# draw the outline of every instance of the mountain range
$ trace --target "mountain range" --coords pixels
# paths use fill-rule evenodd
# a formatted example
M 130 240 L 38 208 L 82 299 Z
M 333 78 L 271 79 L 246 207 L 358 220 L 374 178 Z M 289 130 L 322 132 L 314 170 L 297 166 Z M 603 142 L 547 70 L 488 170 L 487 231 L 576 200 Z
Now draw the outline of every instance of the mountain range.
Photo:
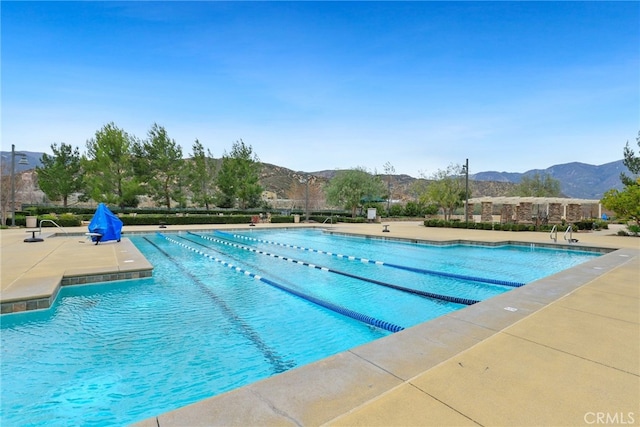
M 549 167 L 545 169 L 533 169 L 523 173 L 490 171 L 471 174 L 469 177 L 472 182 L 473 197 L 507 195 L 524 176 L 532 176 L 537 173 L 541 175 L 546 174 L 559 181 L 563 195 L 568 197 L 590 199 L 600 199 L 608 189 L 622 189 L 620 178 L 622 172 L 631 175 L 621 159 L 613 162 L 600 165 L 593 165 L 577 162 L 555 165 Z M 311 175 L 316 177 L 321 181 L 327 181 L 337 174 L 337 170 L 325 170 L 313 172 L 294 171 L 283 167 L 264 163 L 260 178 L 261 184 L 265 189 L 285 198 L 293 183 L 306 176 Z M 399 198 L 407 198 L 411 183 L 417 179 L 408 175 L 393 175 L 394 195 Z M 16 154 L 15 164 L 17 172 L 33 169 L 37 166 L 41 166 L 40 159 L 43 153 L 22 151 L 29 164 L 19 164 L 20 156 Z M 6 162 L 11 156 L 11 152 L 2 151 L 3 175 L 7 173 Z
M 619 177 L 622 172 L 631 175 L 621 160 L 597 166 L 578 162 L 555 165 L 545 169 L 534 169 L 522 173 L 489 171 L 470 174 L 468 178 L 474 182 L 474 188 L 473 197 L 506 195 L 498 194 L 501 190 L 508 191 L 521 181 L 522 177 L 526 176 L 530 177 L 536 174 L 543 175 L 548 175 L 560 182 L 561 191 L 564 196 L 575 198 L 594 199 L 600 199 L 607 190 L 615 188 L 619 190 L 623 187 Z M 326 170 L 312 173 L 310 174 L 330 179 L 337 171 Z M 416 179 L 406 175 L 395 175 L 396 179 L 400 178 L 400 182 L 408 183 Z M 485 183 L 495 183 L 489 186 Z
M 525 176 L 532 176 L 537 173 L 541 175 L 547 174 L 560 182 L 562 193 L 571 198 L 600 199 L 608 189 L 622 189 L 620 178 L 621 172 L 632 175 L 621 160 L 597 166 L 578 162 L 555 165 L 545 169 L 536 169 L 521 173 L 497 172 L 482 172 L 470 175 L 476 181 L 489 181 L 518 183 Z

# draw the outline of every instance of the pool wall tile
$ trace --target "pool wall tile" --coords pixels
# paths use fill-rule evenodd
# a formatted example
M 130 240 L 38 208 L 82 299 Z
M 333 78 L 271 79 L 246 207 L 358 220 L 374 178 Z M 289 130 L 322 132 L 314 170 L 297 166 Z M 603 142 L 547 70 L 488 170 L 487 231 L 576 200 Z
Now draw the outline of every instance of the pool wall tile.
M 414 239 L 410 238 L 400 237 L 372 236 L 354 235 L 354 233 L 325 230 L 329 234 L 340 235 L 352 237 L 358 237 L 377 240 L 383 240 L 407 242 L 419 244 L 423 244 L 435 246 L 452 246 L 456 245 L 489 247 L 512 246 L 524 247 L 536 249 L 537 248 L 543 248 L 559 250 L 581 251 L 605 254 L 617 250 L 613 248 L 601 248 L 603 247 L 577 245 L 562 243 L 535 243 L 509 240 L 493 242 L 491 241 L 478 241 L 455 239 L 443 241 L 437 240 Z
M 69 286 L 90 284 L 152 277 L 152 270 L 143 270 L 139 271 L 122 272 L 110 274 L 104 274 L 64 277 L 57 285 L 49 296 L 25 299 L 20 299 L 19 296 L 11 298 L 12 299 L 1 303 L 1 314 L 6 314 L 34 310 L 46 309 L 51 307 L 56 299 L 61 286 Z
M 50 269 L 46 271 L 34 269 L 18 279 L 10 288 L 3 290 L 1 297 L 1 314 L 6 314 L 34 310 L 48 309 L 53 305 L 59 293 L 61 286 L 85 285 L 90 284 L 153 277 L 153 267 L 135 246 L 127 238 L 117 245 L 100 247 L 101 255 L 108 260 L 115 260 L 115 263 L 96 266 L 73 267 L 57 274 L 52 274 Z

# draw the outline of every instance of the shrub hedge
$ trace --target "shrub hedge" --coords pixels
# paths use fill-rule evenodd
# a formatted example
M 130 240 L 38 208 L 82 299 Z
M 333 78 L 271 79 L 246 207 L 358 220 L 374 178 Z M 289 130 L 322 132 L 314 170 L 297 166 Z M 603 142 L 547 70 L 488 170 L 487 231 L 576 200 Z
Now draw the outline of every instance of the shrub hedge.
M 174 212 L 170 214 L 139 214 L 133 215 L 125 214 L 119 216 L 125 226 L 142 225 L 158 225 L 162 223 L 169 225 L 227 224 L 250 224 L 254 214 L 197 215 L 199 214 L 178 215 Z M 51 220 L 62 227 L 74 227 L 81 226 L 83 222 L 91 221 L 94 213 L 88 213 L 74 214 L 66 213 L 59 215 L 52 213 L 38 215 L 38 227 L 42 220 Z M 366 219 L 362 217 L 351 218 L 350 216 L 332 215 L 310 215 L 309 219 L 317 223 L 323 223 L 331 216 L 331 223 L 343 222 L 348 223 L 366 223 Z M 271 215 L 271 223 L 281 224 L 294 223 L 294 215 Z M 26 227 L 26 216 L 16 214 L 16 226 Z M 41 227 L 56 227 L 48 222 Z M 6 225 L 10 225 L 12 220 L 8 219 Z M 304 221 L 304 215 L 300 215 L 300 220 Z
M 446 221 L 438 219 L 428 219 L 423 222 L 426 227 L 466 228 L 471 229 L 497 230 L 500 231 L 535 231 L 550 232 L 554 225 L 548 224 L 536 226 L 535 224 L 527 224 L 507 223 L 503 224 L 497 223 L 480 223 L 469 222 L 468 224 L 459 220 Z M 607 223 L 599 220 L 585 220 L 570 224 L 558 224 L 557 229 L 558 233 L 565 232 L 571 224 L 573 231 L 588 230 L 608 229 Z

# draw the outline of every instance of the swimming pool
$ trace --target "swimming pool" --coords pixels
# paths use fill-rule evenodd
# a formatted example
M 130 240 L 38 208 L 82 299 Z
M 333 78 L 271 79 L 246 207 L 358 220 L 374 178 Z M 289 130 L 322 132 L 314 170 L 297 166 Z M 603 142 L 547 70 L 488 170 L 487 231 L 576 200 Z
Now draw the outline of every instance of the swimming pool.
M 56 304 L 47 311 L 2 316 L 2 425 L 47 424 L 121 424 L 143 419 L 325 357 L 392 333 L 376 326 L 356 320 L 261 281 L 248 272 L 304 295 L 406 328 L 465 306 L 393 289 L 363 279 L 471 299 L 485 299 L 508 290 L 512 287 L 403 270 L 371 261 L 482 278 L 526 283 L 593 258 L 594 254 L 523 247 L 434 246 L 330 235 L 315 231 L 258 231 L 250 233 L 243 231 L 242 237 L 214 233 L 135 236 L 131 238 L 154 266 L 154 278 L 96 285 L 64 288 Z

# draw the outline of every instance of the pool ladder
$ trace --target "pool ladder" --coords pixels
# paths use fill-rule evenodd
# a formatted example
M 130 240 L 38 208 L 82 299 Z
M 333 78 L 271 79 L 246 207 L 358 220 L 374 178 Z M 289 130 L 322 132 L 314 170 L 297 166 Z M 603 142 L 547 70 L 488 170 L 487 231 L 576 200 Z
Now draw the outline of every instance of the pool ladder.
M 572 243 L 577 243 L 578 241 L 578 239 L 574 239 L 572 235 L 572 226 L 570 225 L 567 229 L 564 234 L 564 240 L 571 244 Z
M 558 234 L 557 229 L 557 225 L 554 225 L 550 233 L 550 239 L 552 239 L 556 244 L 557 242 L 557 236 Z
M 333 218 L 334 217 L 330 216 L 326 218 L 322 224 L 323 224 L 323 225 L 327 223 L 327 221 L 330 221 L 331 224 L 333 224 Z
M 42 234 L 42 224 L 46 222 L 50 222 L 51 223 L 67 235 L 69 234 L 60 226 L 55 222 L 53 220 L 45 219 L 40 221 L 39 230 L 39 234 Z

